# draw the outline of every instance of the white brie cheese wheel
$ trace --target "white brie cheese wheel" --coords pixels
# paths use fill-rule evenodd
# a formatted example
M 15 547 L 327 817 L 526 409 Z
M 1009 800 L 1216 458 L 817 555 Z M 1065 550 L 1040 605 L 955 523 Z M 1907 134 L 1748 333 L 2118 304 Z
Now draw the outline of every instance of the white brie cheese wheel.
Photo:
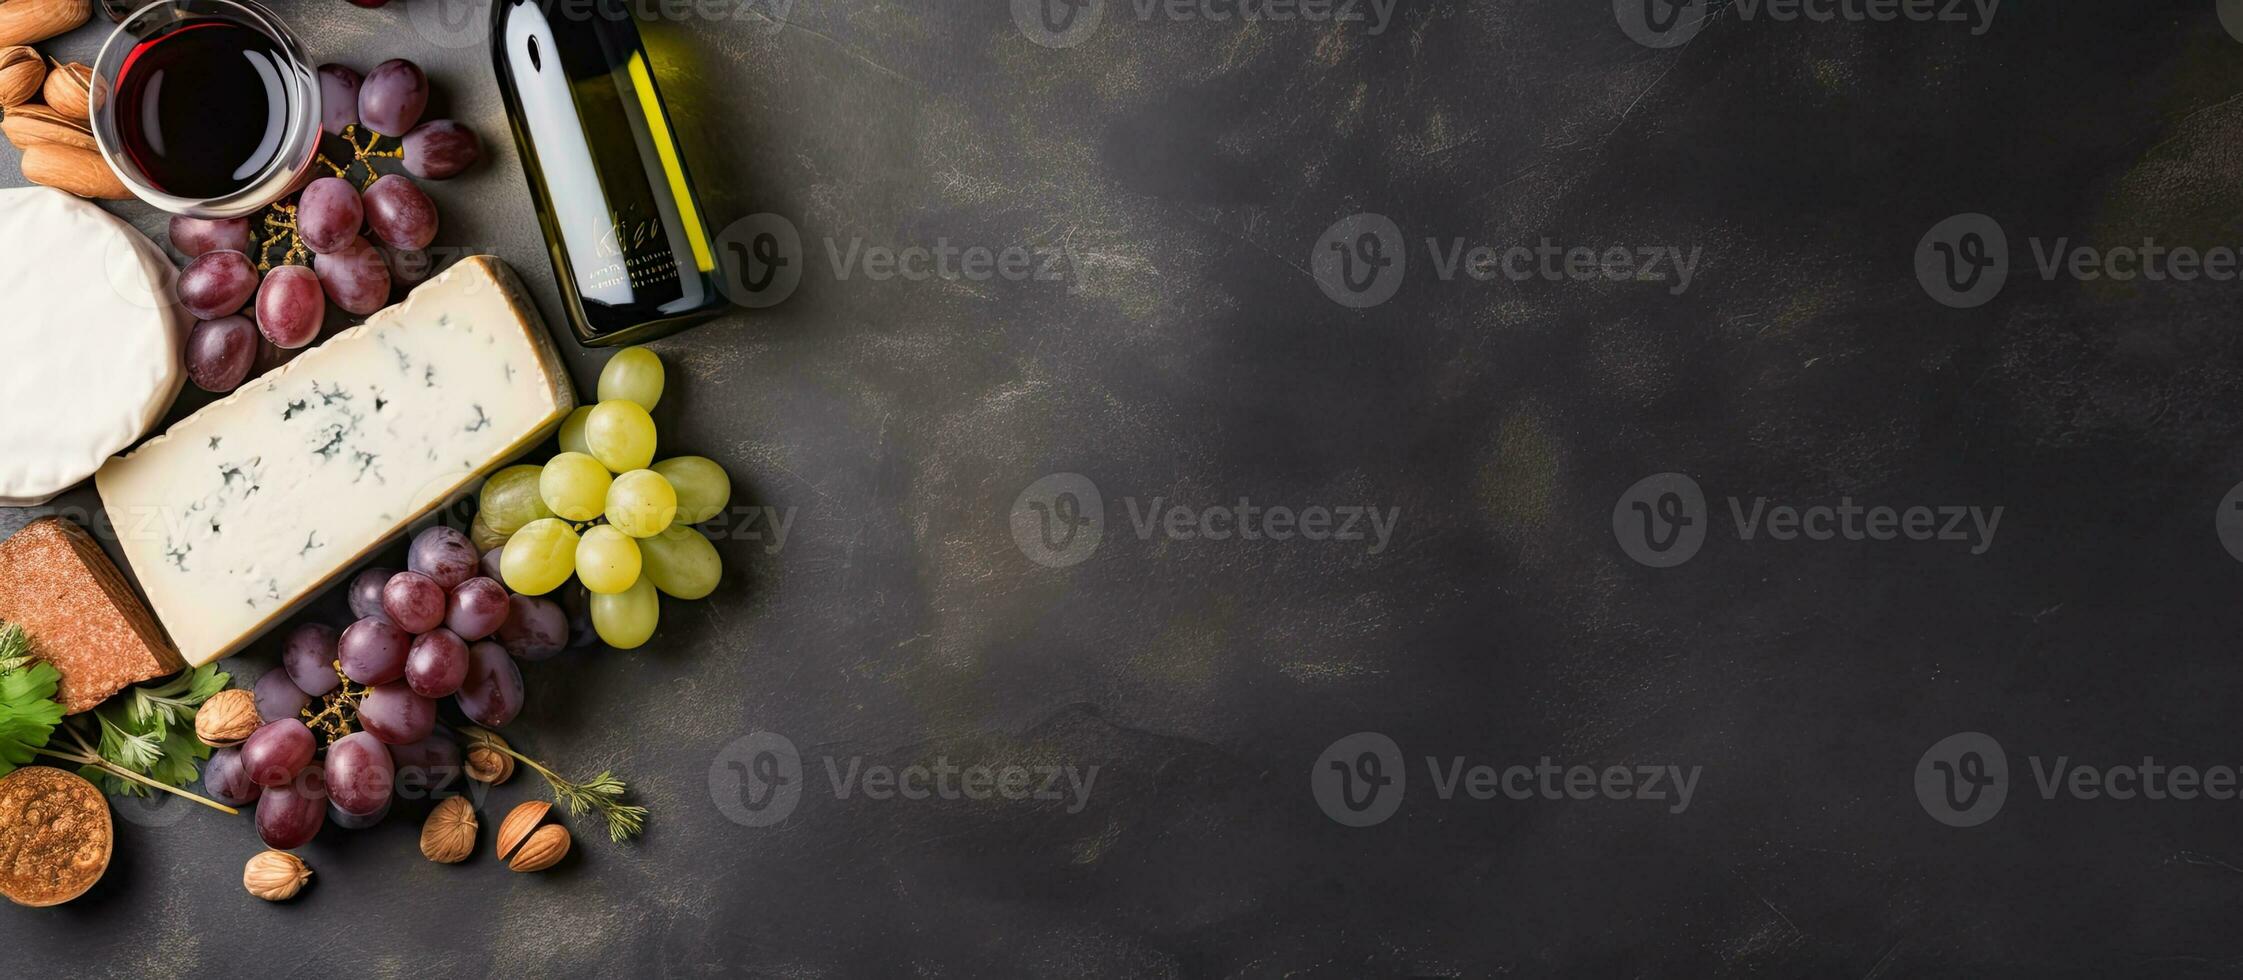
M 89 477 L 111 456 L 131 446 L 161 418 L 179 392 L 184 378 L 183 349 L 190 320 L 172 296 L 173 268 L 167 255 L 129 224 L 89 202 L 52 188 L 0 189 L 0 507 L 40 504 Z

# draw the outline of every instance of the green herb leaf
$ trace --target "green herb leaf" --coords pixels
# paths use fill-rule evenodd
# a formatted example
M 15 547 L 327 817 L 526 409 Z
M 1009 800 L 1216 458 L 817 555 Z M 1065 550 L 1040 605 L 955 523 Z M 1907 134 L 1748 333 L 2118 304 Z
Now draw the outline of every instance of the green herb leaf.
M 53 700 L 61 676 L 51 664 L 33 661 L 0 672 L 0 776 L 30 762 L 36 749 L 44 747 L 63 715 L 62 705 Z
M 28 666 L 34 657 L 27 634 L 19 625 L 0 623 L 0 673 L 12 672 Z
M 193 721 L 196 708 L 226 686 L 230 676 L 217 670 L 216 665 L 204 665 L 159 684 L 135 687 L 94 712 L 101 729 L 97 752 L 105 761 L 169 786 L 183 786 L 199 777 L 199 763 L 209 757 L 212 750 L 193 736 Z M 143 796 L 150 791 L 146 785 L 90 766 L 84 773 L 111 794 Z

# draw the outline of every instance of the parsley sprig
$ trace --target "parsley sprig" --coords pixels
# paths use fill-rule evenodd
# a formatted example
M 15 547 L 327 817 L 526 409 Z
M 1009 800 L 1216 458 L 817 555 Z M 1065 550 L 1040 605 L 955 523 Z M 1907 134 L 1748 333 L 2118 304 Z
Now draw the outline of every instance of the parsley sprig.
M 0 775 L 43 756 L 80 764 L 80 773 L 112 794 L 145 796 L 151 789 L 169 792 L 231 814 L 239 811 L 180 788 L 199 777 L 199 763 L 212 752 L 192 734 L 195 708 L 224 687 L 229 677 L 210 664 L 181 674 L 166 683 L 134 687 L 90 713 L 96 732 L 90 736 L 77 724 L 65 723 L 62 705 L 55 700 L 61 676 L 54 666 L 37 658 L 24 631 L 16 624 L 0 624 Z

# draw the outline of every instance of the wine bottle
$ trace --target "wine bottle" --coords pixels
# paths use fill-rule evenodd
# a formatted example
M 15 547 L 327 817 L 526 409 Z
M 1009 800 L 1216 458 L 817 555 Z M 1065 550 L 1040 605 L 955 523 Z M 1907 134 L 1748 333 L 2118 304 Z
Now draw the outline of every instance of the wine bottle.
M 493 0 L 491 34 L 497 79 L 574 333 L 587 347 L 636 343 L 669 333 L 723 311 L 711 235 L 627 0 Z

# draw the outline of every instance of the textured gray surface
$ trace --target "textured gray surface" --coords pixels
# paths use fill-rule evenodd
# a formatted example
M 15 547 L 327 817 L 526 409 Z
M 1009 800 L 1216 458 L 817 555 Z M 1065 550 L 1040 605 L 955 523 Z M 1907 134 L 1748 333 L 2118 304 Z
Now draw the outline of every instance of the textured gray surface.
M 658 413 L 666 446 L 723 460 L 743 499 L 792 516 L 787 541 L 726 540 L 727 584 L 707 602 L 666 605 L 664 631 L 642 652 L 574 655 L 529 670 L 532 706 L 508 734 L 570 773 L 617 766 L 655 813 L 644 841 L 615 847 L 586 833 L 569 865 L 538 877 L 422 862 L 410 820 L 314 842 L 315 889 L 277 909 L 243 896 L 237 869 L 258 846 L 251 823 L 172 808 L 121 828 L 117 863 L 96 893 L 65 908 L 0 912 L 0 943 L 26 975 L 353 974 L 1220 975 L 2229 973 L 2243 963 L 2231 913 L 2242 881 L 2232 802 L 2038 800 L 2023 756 L 2233 765 L 2238 577 L 2209 517 L 2243 469 L 2235 283 L 2081 284 L 2027 276 L 2026 234 L 2108 244 L 2237 245 L 2243 48 L 2205 3 L 2007 4 L 1985 37 L 1947 25 L 1769 23 L 1725 12 L 1689 47 L 1657 53 L 1628 41 L 1604 3 L 1408 3 L 1388 26 L 1143 20 L 1119 1 L 1078 47 L 1031 44 L 1003 4 L 796 3 L 783 16 L 659 25 L 658 62 L 716 222 L 773 211 L 802 229 L 809 270 L 788 302 L 661 341 L 673 391 Z M 555 297 L 482 49 L 412 28 L 437 0 L 363 10 L 329 0 L 283 5 L 318 59 L 422 61 L 454 114 L 495 140 L 490 165 L 436 189 L 447 245 L 501 254 L 550 305 Z M 1683 568 L 1641 568 L 1612 539 L 1613 503 L 1632 482 L 1671 469 L 1726 497 L 2006 507 L 1997 547 L 1715 540 Z M 1388 215 L 1413 237 L 1702 247 L 1695 285 L 1438 282 L 1417 246 L 1399 299 L 1362 312 L 1328 302 L 1307 270 L 1319 234 L 1357 211 Z M 1694 803 L 1433 800 L 1419 755 L 1705 767 Z M 1099 767 L 1089 803 L 836 799 L 820 759 L 933 760 Z M 1399 507 L 1392 544 L 1139 539 L 1128 511 L 1152 501 Z M 823 250 L 865 244 L 1066 248 L 1081 284 L 838 279 Z M 1967 210 L 2007 224 L 2018 270 L 1996 303 L 1961 312 L 1928 301 L 1908 258 L 1925 228 Z M 1309 771 L 1329 742 L 1362 729 L 1390 734 L 1412 757 L 1408 798 L 1383 825 L 1343 828 L 1311 799 Z M 1975 729 L 2011 747 L 2009 810 L 1967 831 L 1930 820 L 1911 783 L 1927 745 Z M 1071 471 L 1105 494 L 1105 540 L 1087 562 L 1058 570 L 1027 560 L 1008 523 L 1023 487 Z M 786 734 L 804 755 L 805 796 L 778 826 L 742 827 L 717 807 L 723 747 L 754 729 Z M 486 824 L 534 788 L 519 778 L 485 806 Z M 51 48 L 90 61 L 93 27 Z M 587 387 L 602 356 L 569 349 Z

